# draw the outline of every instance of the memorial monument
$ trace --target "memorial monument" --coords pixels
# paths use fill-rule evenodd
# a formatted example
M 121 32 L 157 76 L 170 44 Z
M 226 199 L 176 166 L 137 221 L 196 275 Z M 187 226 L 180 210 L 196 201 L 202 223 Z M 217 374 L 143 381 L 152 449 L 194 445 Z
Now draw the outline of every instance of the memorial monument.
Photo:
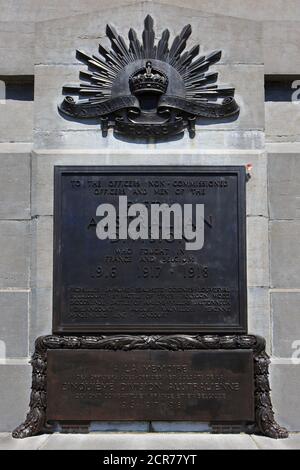
M 55 166 L 54 224 L 53 333 L 37 338 L 32 363 L 33 371 L 30 410 L 25 421 L 12 434 L 21 438 L 57 429 L 57 423 L 66 432 L 87 432 L 91 422 L 117 420 L 201 421 L 210 424 L 212 432 L 258 432 L 273 438 L 287 438 L 287 431 L 276 423 L 271 403 L 268 376 L 269 361 L 263 337 L 248 334 L 247 321 L 246 231 L 246 171 L 244 166 L 143 166 L 142 160 L 139 166 Z M 76 101 L 68 95 L 59 107 L 60 113 L 70 119 L 99 119 L 104 138 L 109 128 L 128 138 L 143 137 L 160 139 L 176 135 L 187 128 L 193 138 L 196 120 L 200 118 L 237 119 L 239 108 L 234 98 L 234 88 L 217 86 L 217 74 L 209 72 L 210 65 L 220 59 L 221 51 L 199 56 L 199 45 L 186 52 L 186 42 L 192 30 L 189 25 L 169 44 L 169 30 L 164 30 L 158 42 L 154 40 L 153 19 L 147 15 L 141 42 L 132 28 L 129 32 L 129 44 L 110 26 L 106 27 L 112 50 L 99 46 L 100 57 L 79 52 L 78 57 L 89 65 L 89 70 L 80 74 L 85 83 L 65 86 L 64 91 L 90 97 Z

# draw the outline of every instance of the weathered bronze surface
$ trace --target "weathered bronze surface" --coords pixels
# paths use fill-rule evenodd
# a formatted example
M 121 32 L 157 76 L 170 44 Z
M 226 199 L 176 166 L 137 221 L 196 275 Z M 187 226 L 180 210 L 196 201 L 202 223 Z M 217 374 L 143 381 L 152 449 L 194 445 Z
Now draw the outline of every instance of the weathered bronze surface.
M 53 350 L 48 353 L 47 378 L 47 390 L 48 398 L 47 419 L 59 421 L 126 420 L 184 420 L 214 422 L 222 421 L 237 422 L 254 421 L 253 364 L 252 352 L 243 350 L 229 351 L 141 351 Z
M 109 128 L 113 128 L 116 133 L 128 135 L 132 138 L 150 138 L 161 139 L 171 135 L 182 133 L 188 127 L 190 137 L 194 138 L 196 119 L 236 119 L 240 109 L 234 98 L 235 88 L 217 85 L 218 73 L 209 71 L 210 67 L 220 60 L 222 52 L 218 49 L 206 55 L 200 55 L 200 46 L 196 45 L 189 50 L 186 50 L 188 40 L 192 32 L 191 25 L 186 25 L 169 46 L 169 30 L 164 30 L 158 43 L 156 45 L 153 19 L 149 14 L 145 19 L 141 43 L 134 29 L 129 30 L 129 45 L 110 24 L 106 26 L 106 34 L 111 44 L 111 48 L 106 48 L 99 44 L 99 55 L 90 55 L 77 49 L 77 58 L 88 66 L 88 70 L 80 72 L 80 78 L 84 81 L 77 85 L 70 84 L 63 87 L 63 93 L 78 94 L 80 98 L 76 103 L 72 96 L 66 96 L 59 108 L 62 114 L 77 120 L 97 119 L 101 123 L 102 135 L 106 138 Z
M 253 359 L 254 402 L 255 410 L 254 423 L 249 425 L 246 431 L 260 433 L 273 438 L 284 438 L 288 436 L 287 430 L 276 423 L 272 407 L 268 377 L 269 358 L 265 351 L 265 342 L 262 337 L 250 335 L 176 335 L 152 336 L 140 335 L 96 336 L 52 336 L 42 336 L 36 340 L 35 349 L 32 359 L 32 390 L 30 400 L 30 409 L 24 422 L 13 431 L 14 438 L 23 438 L 45 432 L 50 432 L 54 430 L 53 423 L 47 421 L 49 406 L 55 415 L 56 406 L 61 407 L 60 402 L 63 398 L 60 390 L 52 389 L 52 396 L 48 397 L 47 382 L 47 377 L 52 380 L 48 367 L 49 363 L 48 358 L 50 353 L 58 350 L 60 355 L 64 352 L 75 353 L 88 350 L 100 350 L 114 352 L 122 352 L 124 359 L 130 351 L 144 351 L 149 357 L 153 351 L 172 351 L 180 363 L 182 351 L 205 352 L 215 352 L 219 351 L 226 356 L 227 351 L 235 352 L 239 355 L 241 350 L 248 352 Z M 88 430 L 89 421 L 79 421 L 78 416 L 74 415 L 73 420 L 62 423 L 63 430 L 67 432 L 82 432 Z M 213 423 L 213 432 L 231 432 L 240 426 L 228 421 L 217 421 Z M 231 365 L 225 362 L 224 367 L 230 369 Z M 106 369 L 106 373 L 113 373 L 112 369 Z M 68 403 L 62 414 L 67 412 Z M 248 377 L 251 388 L 252 378 Z M 250 398 L 247 390 L 246 397 Z M 52 402 L 54 394 L 55 404 Z M 190 367 L 195 367 L 193 362 Z M 220 365 L 215 363 L 216 368 Z
M 245 228 L 245 167 L 86 167 L 55 167 L 55 208 L 54 275 L 54 313 L 53 332 L 58 333 L 80 332 L 85 333 L 109 331 L 114 332 L 247 332 Z M 140 202 L 150 208 L 150 203 L 165 204 L 204 204 L 205 231 L 203 248 L 198 250 L 186 250 L 186 239 L 134 240 L 130 239 L 100 240 L 96 235 L 96 226 L 100 219 L 95 213 L 99 204 L 109 203 L 118 208 L 119 196 L 127 196 L 129 205 Z

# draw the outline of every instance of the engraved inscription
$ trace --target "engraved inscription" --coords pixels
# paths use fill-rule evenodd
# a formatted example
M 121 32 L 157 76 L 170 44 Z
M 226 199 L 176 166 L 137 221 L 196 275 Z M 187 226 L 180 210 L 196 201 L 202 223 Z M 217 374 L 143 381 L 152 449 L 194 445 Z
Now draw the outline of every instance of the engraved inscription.
M 93 289 L 71 288 L 69 294 L 69 317 L 73 319 L 80 318 L 110 318 L 112 310 L 116 310 L 115 315 L 119 318 L 125 318 L 134 320 L 137 318 L 172 318 L 172 314 L 177 313 L 187 314 L 192 312 L 196 306 L 208 312 L 230 312 L 231 307 L 230 296 L 230 291 L 225 288 L 218 288 L 202 288 L 197 289 L 189 288 L 154 288 L 150 289 L 144 288 Z M 161 296 L 166 302 L 162 305 L 161 303 Z
M 174 353 L 163 351 L 132 351 L 128 352 L 94 351 L 49 351 L 49 366 L 48 394 L 54 393 L 55 388 L 61 400 L 48 410 L 49 419 L 64 419 L 68 419 L 69 409 L 80 410 L 82 419 L 88 419 L 89 412 L 93 409 L 93 419 L 170 419 L 200 419 L 208 419 L 208 413 L 213 420 L 215 412 L 218 420 L 225 419 L 240 404 L 242 409 L 234 412 L 240 420 L 253 419 L 253 399 L 246 400 L 245 396 L 252 390 L 252 353 L 248 351 L 187 351 Z M 69 404 L 63 409 L 62 403 Z
M 240 194 L 244 195 L 244 171 L 242 167 L 209 168 L 197 167 L 190 170 L 145 167 L 140 170 L 132 167 L 124 172 L 120 168 L 76 167 L 72 168 L 56 167 L 55 214 L 54 331 L 132 331 L 136 330 L 187 331 L 194 329 L 198 331 L 244 331 L 246 320 L 246 292 L 244 219 L 245 201 Z M 204 244 L 201 249 L 192 251 L 186 249 L 187 238 L 177 239 L 171 234 L 169 239 L 151 239 L 149 230 L 149 239 L 98 239 L 96 232 L 100 218 L 96 215 L 98 204 L 118 205 L 119 196 L 126 196 L 128 206 L 139 203 L 148 208 L 153 204 L 204 205 Z M 116 225 L 118 234 L 122 231 L 121 222 L 117 216 Z
M 160 400 L 165 401 L 167 407 L 183 408 L 185 399 L 207 399 L 212 400 L 217 399 L 228 400 L 234 393 L 240 391 L 240 382 L 233 382 L 230 376 L 207 374 L 189 374 L 186 365 L 178 366 L 159 367 L 153 364 L 140 366 L 134 362 L 129 365 L 125 363 L 123 371 L 113 366 L 113 374 L 105 374 L 100 376 L 96 374 L 88 375 L 84 373 L 76 375 L 72 381 L 64 382 L 60 391 L 77 400 L 119 400 L 122 407 L 134 407 L 137 400 L 145 400 L 145 407 L 158 405 Z M 167 384 L 162 383 L 167 377 Z

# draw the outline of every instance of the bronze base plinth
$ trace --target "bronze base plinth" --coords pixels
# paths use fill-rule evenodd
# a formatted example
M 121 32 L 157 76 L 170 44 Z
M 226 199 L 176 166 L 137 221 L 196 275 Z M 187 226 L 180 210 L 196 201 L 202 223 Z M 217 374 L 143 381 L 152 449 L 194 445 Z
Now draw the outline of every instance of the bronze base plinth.
M 36 341 L 35 350 L 31 362 L 33 370 L 30 409 L 24 422 L 13 431 L 13 438 L 22 438 L 55 431 L 54 423 L 59 421 L 62 432 L 88 432 L 90 421 L 129 420 L 153 421 L 158 420 L 187 420 L 208 421 L 213 433 L 220 432 L 225 433 L 244 432 L 261 434 L 275 439 L 288 437 L 288 431 L 276 423 L 271 401 L 268 375 L 270 360 L 265 350 L 265 339 L 254 335 L 178 335 L 146 335 L 66 336 L 52 335 L 39 337 Z M 72 402 L 73 395 L 62 396 L 61 389 L 68 390 L 68 384 L 73 387 L 69 374 L 71 369 L 76 372 L 78 365 L 78 373 L 85 368 L 85 359 L 91 375 L 98 368 L 101 373 L 110 373 L 111 380 L 118 380 L 118 374 L 124 374 L 124 359 L 130 365 L 133 356 L 138 367 L 144 367 L 145 358 L 149 357 L 160 364 L 179 373 L 185 363 L 189 373 L 194 377 L 191 390 L 187 384 L 188 393 L 182 395 L 182 408 L 174 406 L 171 410 L 167 407 L 169 394 L 164 393 L 171 385 L 164 377 L 164 371 L 157 383 L 160 389 L 157 406 L 143 407 L 143 402 L 134 402 L 131 411 L 125 406 L 118 412 L 119 401 L 110 402 L 110 408 L 101 407 L 97 397 L 98 389 L 93 390 L 93 402 L 90 394 L 82 396 L 79 392 Z M 234 379 L 231 384 L 230 399 L 219 393 L 222 387 L 218 384 L 213 394 L 203 393 L 202 371 L 209 375 L 211 359 L 212 369 L 222 376 L 222 369 Z M 209 407 L 197 408 L 198 398 Z M 145 377 L 154 377 L 156 368 Z M 177 379 L 176 373 L 173 377 L 176 385 Z M 132 377 L 135 378 L 135 372 L 131 371 Z M 159 397 L 166 402 L 160 403 Z

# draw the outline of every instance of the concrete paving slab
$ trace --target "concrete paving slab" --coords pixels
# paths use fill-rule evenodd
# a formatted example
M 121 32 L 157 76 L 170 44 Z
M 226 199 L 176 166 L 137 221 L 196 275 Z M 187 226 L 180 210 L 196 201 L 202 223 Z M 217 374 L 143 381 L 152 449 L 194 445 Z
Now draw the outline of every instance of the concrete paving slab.
M 24 439 L 13 439 L 11 433 L 4 433 L 0 435 L 0 450 L 37 450 L 49 439 L 50 435 L 44 434 L 46 435 L 37 436 Z
M 294 433 L 296 434 L 291 434 L 289 438 L 287 439 L 271 439 L 264 436 L 252 436 L 252 438 L 256 444 L 257 444 L 260 449 L 275 449 L 273 450 L 280 449 L 300 449 L 300 433 Z
M 11 433 L 0 433 L 0 450 L 54 450 L 58 449 L 73 450 L 77 449 L 82 450 L 138 450 L 181 449 L 203 450 L 250 449 L 300 449 L 300 433 L 292 433 L 288 439 L 271 439 L 264 436 L 248 435 L 243 434 L 235 435 L 214 435 L 206 433 L 107 433 L 73 434 L 63 434 L 43 435 L 20 440 L 12 438 Z
M 257 447 L 255 443 L 250 436 L 244 434 L 234 435 L 219 435 L 192 433 L 129 433 L 94 433 L 87 435 L 54 434 L 42 445 L 41 450 L 72 449 L 114 450 L 128 450 L 167 449 L 171 450 L 186 449 L 202 450 L 207 449 L 256 449 Z

